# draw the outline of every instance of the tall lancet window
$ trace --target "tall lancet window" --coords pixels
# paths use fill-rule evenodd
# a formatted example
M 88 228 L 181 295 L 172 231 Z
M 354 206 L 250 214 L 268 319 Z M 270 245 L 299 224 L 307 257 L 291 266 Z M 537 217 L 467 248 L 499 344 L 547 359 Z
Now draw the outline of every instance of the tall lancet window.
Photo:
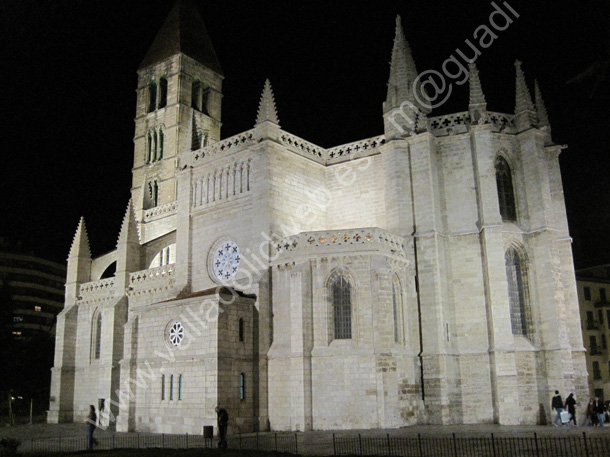
M 148 132 L 147 139 L 148 148 L 147 157 L 147 163 L 152 163 L 153 161 L 153 141 L 151 132 Z
M 152 81 L 149 83 L 148 90 L 148 111 L 149 113 L 155 111 L 157 103 L 157 87 L 156 82 Z
M 163 158 L 164 150 L 164 133 L 162 129 L 160 129 L 159 132 L 159 143 L 158 156 L 158 160 L 164 159 Z
M 532 321 L 529 300 L 526 262 L 523 255 L 518 252 L 517 249 L 510 247 L 505 254 L 505 262 L 507 278 L 512 334 L 530 337 L 532 332 Z
M 94 313 L 92 321 L 91 342 L 91 360 L 99 360 L 101 353 L 101 342 L 102 320 L 102 315 L 99 309 Z
M 516 213 L 516 209 L 512 176 L 511 170 L 509 165 L 503 157 L 499 156 L 495 161 L 496 176 L 500 213 L 504 221 L 509 221 L 513 222 L 517 220 Z
M 392 305 L 393 313 L 394 335 L 394 343 L 403 343 L 403 335 L 402 316 L 403 312 L 402 305 L 402 294 L 399 280 L 397 276 L 393 274 L 392 283 Z
M 332 323 L 330 330 L 331 330 L 332 339 L 352 339 L 352 302 L 351 285 L 349 281 L 345 276 L 339 274 L 331 278 L 329 285 L 329 291 L 331 308 L 330 316 Z
M 167 99 L 168 83 L 167 78 L 163 77 L 161 77 L 159 83 L 159 98 L 158 109 L 166 107 L 167 103 Z

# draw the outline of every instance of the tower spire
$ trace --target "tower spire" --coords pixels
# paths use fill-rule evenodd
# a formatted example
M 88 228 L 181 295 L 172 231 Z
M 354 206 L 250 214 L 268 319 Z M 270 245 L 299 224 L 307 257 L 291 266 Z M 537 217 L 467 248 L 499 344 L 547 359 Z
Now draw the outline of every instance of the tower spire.
M 385 131 L 386 139 L 388 140 L 418 131 L 426 124 L 425 114 L 430 112 L 430 102 L 423 89 L 420 81 L 410 47 L 406 40 L 400 16 L 396 16 L 395 35 L 392 52 L 386 100 L 383 106 Z
M 521 68 L 521 62 L 517 59 L 515 62 L 516 74 L 516 86 L 515 109 L 515 122 L 518 131 L 523 131 L 532 127 L 536 122 L 536 113 L 534 105 L 532 101 L 530 93 L 526 83 L 524 74 Z
M 474 62 L 469 64 L 469 110 L 472 122 L 477 123 L 484 122 L 486 118 L 486 101 L 483 93 L 478 70 Z
M 386 110 L 399 107 L 403 101 L 416 102 L 413 90 L 413 85 L 418 75 L 412 53 L 408 43 L 405 38 L 404 31 L 402 26 L 401 17 L 397 15 L 396 20 L 395 35 L 390 66 L 390 72 L 386 102 Z
M 266 121 L 269 121 L 278 125 L 279 127 L 279 120 L 275 103 L 272 89 L 271 84 L 269 79 L 266 79 L 263 90 L 260 100 L 257 114 L 256 125 Z
M 197 8 L 191 0 L 177 0 L 163 25 L 149 49 L 139 68 L 142 69 L 163 61 L 180 53 L 187 55 L 212 70 L 219 75 L 223 76 L 222 70 L 206 28 Z

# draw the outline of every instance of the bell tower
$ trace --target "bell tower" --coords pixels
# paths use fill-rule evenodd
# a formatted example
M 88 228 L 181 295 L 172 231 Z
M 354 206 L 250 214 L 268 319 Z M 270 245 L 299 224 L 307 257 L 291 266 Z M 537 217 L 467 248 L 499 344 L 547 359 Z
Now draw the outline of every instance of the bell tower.
M 144 221 L 145 211 L 174 202 L 177 190 L 175 174 L 178 153 L 188 149 L 197 149 L 220 139 L 222 86 L 223 74 L 207 31 L 197 8 L 191 0 L 178 0 L 161 28 L 138 69 L 137 105 L 136 109 L 134 147 L 134 164 L 132 172 L 132 200 L 138 221 Z

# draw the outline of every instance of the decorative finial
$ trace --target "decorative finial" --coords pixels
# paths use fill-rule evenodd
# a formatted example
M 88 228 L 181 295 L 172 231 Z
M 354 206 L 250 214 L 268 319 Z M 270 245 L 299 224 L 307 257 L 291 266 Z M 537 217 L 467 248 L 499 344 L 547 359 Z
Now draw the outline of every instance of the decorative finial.
M 266 79 L 262 94 L 260 100 L 256 122 L 256 125 L 266 121 L 269 121 L 278 125 L 279 127 L 279 121 L 275 104 L 274 97 L 270 81 Z
M 550 125 L 548 115 L 537 80 L 535 80 L 535 104 L 536 110 L 538 117 L 538 127 L 549 127 Z
M 534 105 L 532 101 L 530 93 L 526 83 L 524 74 L 521 68 L 521 61 L 515 60 L 516 76 L 515 114 L 515 121 L 516 127 L 519 132 L 527 130 L 536 124 L 537 121 L 537 117 Z
M 133 243 L 139 245 L 140 241 L 139 236 L 138 225 L 136 220 L 132 202 L 131 198 L 128 203 L 127 207 L 122 223 L 120 232 L 117 243 L 117 247 L 122 244 Z
M 82 257 L 91 258 L 91 254 L 87 231 L 85 223 L 84 217 L 81 217 L 76 231 L 73 239 L 69 254 L 69 258 Z

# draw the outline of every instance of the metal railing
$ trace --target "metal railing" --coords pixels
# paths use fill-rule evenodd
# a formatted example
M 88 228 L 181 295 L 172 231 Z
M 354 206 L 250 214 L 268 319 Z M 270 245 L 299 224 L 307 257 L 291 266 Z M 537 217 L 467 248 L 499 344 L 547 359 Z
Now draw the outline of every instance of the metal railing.
M 96 437 L 95 450 L 134 449 L 159 448 L 175 449 L 198 448 L 213 448 L 213 440 L 200 435 L 148 434 L 114 434 L 110 436 Z M 35 439 L 22 441 L 17 452 L 22 454 L 41 453 L 47 454 L 57 452 L 75 452 L 87 450 L 87 439 L 83 437 L 62 437 L 50 439 Z
M 217 447 L 217 439 L 206 438 L 202 435 L 150 434 L 115 434 L 108 436 L 96 437 L 95 450 L 136 449 L 158 448 L 169 449 L 210 448 Z M 253 434 L 233 436 L 229 441 L 229 448 L 280 452 L 298 454 L 297 434 Z M 75 452 L 87 450 L 87 439 L 83 437 L 61 437 L 49 439 L 35 439 L 22 441 L 18 449 L 19 454 L 47 454 L 63 452 Z
M 229 444 L 229 448 L 236 448 L 240 449 L 280 452 L 287 453 L 298 454 L 298 445 L 297 434 L 282 434 L 278 435 L 277 433 L 269 434 L 271 433 L 259 434 L 258 433 L 254 435 L 239 435 L 238 439 L 233 438 Z
M 487 438 L 455 437 L 439 437 L 435 438 L 418 436 L 409 438 L 379 437 L 362 437 L 361 435 L 348 437 L 338 437 L 333 434 L 333 450 L 335 455 L 401 456 L 406 457 L 506 457 L 524 456 L 541 457 L 607 457 L 610 447 L 610 436 L 598 437 L 589 437 L 583 432 L 582 437 L 539 437 L 536 433 L 531 437 L 496 437 L 492 434 Z

